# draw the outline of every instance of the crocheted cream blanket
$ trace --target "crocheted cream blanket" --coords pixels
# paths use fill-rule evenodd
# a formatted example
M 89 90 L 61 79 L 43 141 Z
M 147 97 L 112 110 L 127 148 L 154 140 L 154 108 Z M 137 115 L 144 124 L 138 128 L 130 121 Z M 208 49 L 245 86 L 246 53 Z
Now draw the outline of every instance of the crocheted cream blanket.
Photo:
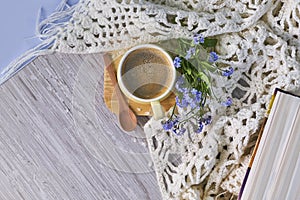
M 300 4 L 298 0 L 195 0 L 81 0 L 76 7 L 69 10 L 71 17 L 65 25 L 53 29 L 56 33 L 51 35 L 52 43 L 51 51 L 70 53 L 87 53 L 104 52 L 121 49 L 144 43 L 156 42 L 174 38 L 189 38 L 195 33 L 201 33 L 205 36 L 215 36 L 219 41 L 216 50 L 220 57 L 219 64 L 226 66 L 231 66 L 236 70 L 231 78 L 221 78 L 215 79 L 214 90 L 217 96 L 231 96 L 233 100 L 233 106 L 225 108 L 213 102 L 210 103 L 214 123 L 201 134 L 193 133 L 193 123 L 186 124 L 188 132 L 182 136 L 177 136 L 163 130 L 160 121 L 150 120 L 144 128 L 157 177 L 163 199 L 235 199 L 239 191 L 248 162 L 251 150 L 254 145 L 258 130 L 274 88 L 278 87 L 290 91 L 295 91 L 299 88 L 300 72 L 299 42 Z M 185 111 L 180 111 L 183 116 Z

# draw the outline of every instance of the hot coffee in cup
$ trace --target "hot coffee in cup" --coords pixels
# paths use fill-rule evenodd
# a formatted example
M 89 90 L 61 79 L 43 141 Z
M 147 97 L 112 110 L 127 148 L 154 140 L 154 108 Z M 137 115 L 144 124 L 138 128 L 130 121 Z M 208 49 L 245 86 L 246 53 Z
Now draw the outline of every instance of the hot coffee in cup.
M 133 48 L 126 52 L 122 58 L 118 67 L 117 76 L 120 88 L 125 95 L 130 99 L 137 102 L 142 103 L 151 103 L 154 117 L 156 119 L 162 118 L 165 115 L 159 102 L 165 98 L 169 95 L 174 85 L 176 77 L 176 71 L 173 65 L 172 59 L 167 52 L 166 52 L 161 48 L 155 45 L 146 44 L 144 45 L 140 45 Z

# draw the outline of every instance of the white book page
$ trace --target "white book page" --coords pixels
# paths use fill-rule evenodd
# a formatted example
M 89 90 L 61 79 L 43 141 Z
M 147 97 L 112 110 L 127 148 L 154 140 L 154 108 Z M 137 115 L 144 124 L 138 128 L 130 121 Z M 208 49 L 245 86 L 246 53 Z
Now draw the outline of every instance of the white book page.
M 286 197 L 286 199 L 293 200 L 299 199 L 300 197 L 300 179 L 299 181 L 300 173 L 300 153 L 299 151 L 297 162 L 295 167 L 294 170 L 291 181 L 289 185 L 289 188 Z
M 254 160 L 244 192 L 241 198 L 246 200 L 253 199 L 264 199 L 264 195 L 268 195 L 266 192 L 275 187 L 273 184 L 275 180 L 280 180 L 280 175 L 278 179 L 278 175 L 282 169 L 280 166 L 286 166 L 281 164 L 282 158 L 285 158 L 284 148 L 289 142 L 289 135 L 293 129 L 298 112 L 297 109 L 300 105 L 300 99 L 291 95 L 283 93 L 279 91 L 276 96 L 267 122 Z M 297 156 L 293 159 L 297 160 Z M 298 120 L 298 124 L 300 123 Z
M 278 147 L 281 151 L 281 155 L 278 156 L 274 162 L 272 173 L 274 173 L 273 179 L 269 179 L 269 183 L 266 188 L 265 193 L 265 199 L 272 199 L 277 200 L 287 199 L 286 197 L 293 174 L 295 170 L 300 150 L 300 107 L 298 104 L 298 107 L 294 109 L 298 111 L 293 121 L 293 124 L 289 133 L 291 134 L 284 134 L 284 137 L 282 139 L 283 142 Z M 300 198 L 300 192 L 299 194 L 299 200 Z M 293 199 L 288 199 L 291 200 Z

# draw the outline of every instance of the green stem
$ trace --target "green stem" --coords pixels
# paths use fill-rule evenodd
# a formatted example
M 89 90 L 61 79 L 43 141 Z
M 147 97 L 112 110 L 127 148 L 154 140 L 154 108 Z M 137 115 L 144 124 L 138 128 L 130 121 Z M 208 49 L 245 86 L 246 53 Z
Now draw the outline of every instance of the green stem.
M 178 126 L 183 123 L 189 120 L 190 120 L 190 119 L 195 117 L 195 115 L 193 115 L 189 117 L 188 118 L 183 120 L 178 123 Z
M 195 110 L 190 110 L 192 111 L 190 111 L 185 115 L 187 116 Z
M 175 112 L 176 104 L 176 102 L 173 107 L 171 115 L 169 119 L 172 119 Z
M 218 99 L 216 95 L 214 92 L 213 88 L 210 88 L 210 90 L 215 99 Z M 218 100 L 218 101 L 219 101 L 220 100 Z
M 200 61 L 200 64 L 204 66 L 208 71 L 209 69 L 209 71 L 214 73 L 216 70 L 216 68 L 212 66 L 212 65 L 205 61 Z
M 181 40 L 184 44 L 191 45 L 191 44 L 184 40 L 185 39 L 180 38 L 180 42 Z
M 196 113 L 193 113 L 192 112 L 196 110 L 192 110 L 190 111 L 185 115 L 187 116 L 191 113 L 193 114 L 192 115 L 185 119 L 181 121 L 180 121 L 178 125 L 180 125 L 180 124 L 185 122 L 191 119 L 191 118 L 195 118 L 196 120 L 195 116 L 199 116 L 197 115 L 199 112 L 201 117 L 203 114 L 201 111 L 203 109 L 199 109 Z

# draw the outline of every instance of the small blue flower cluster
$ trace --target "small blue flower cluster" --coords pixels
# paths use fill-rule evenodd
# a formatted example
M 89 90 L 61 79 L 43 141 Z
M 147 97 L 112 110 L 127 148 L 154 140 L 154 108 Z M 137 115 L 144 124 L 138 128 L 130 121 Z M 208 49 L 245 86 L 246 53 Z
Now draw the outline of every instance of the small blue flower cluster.
M 182 108 L 187 108 L 185 107 L 189 106 L 193 109 L 198 107 L 199 109 L 202 98 L 202 93 L 199 91 L 193 88 L 194 89 L 188 89 L 186 88 L 185 92 L 184 92 L 182 97 L 176 96 L 176 105 Z
M 181 66 L 181 60 L 177 55 L 174 59 L 173 63 L 175 67 L 176 68 L 180 68 Z
M 175 135 L 180 136 L 184 134 L 186 130 L 184 127 L 179 127 L 179 121 L 178 117 L 174 117 L 176 118 L 173 120 L 170 119 L 163 123 L 163 128 L 165 131 L 169 131 L 171 130 Z
M 219 58 L 216 52 L 210 52 L 209 61 L 211 63 L 212 63 L 216 62 Z
M 212 117 L 208 114 L 209 108 L 206 104 L 207 99 L 212 95 L 210 80 L 210 73 L 217 73 L 228 78 L 233 74 L 234 70 L 232 67 L 226 69 L 222 69 L 217 66 L 217 61 L 219 60 L 219 56 L 216 52 L 212 51 L 208 53 L 208 49 L 212 47 L 216 44 L 216 40 L 204 38 L 201 34 L 195 34 L 192 41 L 188 42 L 185 40 L 178 40 L 181 41 L 179 54 L 174 58 L 173 63 L 176 69 L 181 75 L 175 84 L 176 102 L 171 115 L 168 120 L 162 123 L 163 130 L 170 131 L 179 136 L 182 135 L 186 132 L 186 128 L 184 128 L 184 124 L 191 119 L 196 120 L 197 124 L 196 128 L 193 129 L 197 133 L 203 133 L 204 127 L 212 123 Z M 174 113 L 176 106 L 185 110 L 189 110 L 185 115 L 180 118 Z M 220 101 L 222 105 L 228 107 L 232 105 L 232 99 L 229 96 L 224 102 Z
M 163 123 L 163 129 L 166 131 L 172 131 L 175 135 L 179 136 L 183 135 L 186 131 L 186 128 L 182 127 L 180 127 L 180 123 L 178 117 L 174 117 L 176 118 L 173 120 L 170 119 Z M 212 123 L 212 118 L 209 114 L 209 116 L 201 118 L 198 121 L 197 127 L 195 131 L 195 132 L 199 134 L 200 133 L 203 131 L 204 127 Z
M 224 70 L 220 69 L 216 69 L 219 71 L 221 71 L 223 76 L 229 77 L 233 74 L 234 70 L 233 67 L 230 66 L 229 68 Z M 216 52 L 210 52 L 209 61 L 211 63 L 212 63 L 216 62 L 219 58 L 219 57 Z M 177 69 L 181 67 L 181 65 L 182 59 L 178 56 L 176 56 L 173 61 L 173 63 L 175 67 L 176 69 L 177 67 Z M 185 58 L 186 59 L 188 60 L 194 53 L 192 49 L 192 48 L 188 50 Z
M 190 59 L 194 54 L 195 56 L 195 51 L 196 51 L 194 47 L 191 47 L 187 52 L 185 58 L 186 60 Z
M 178 118 L 176 118 L 173 120 L 170 119 L 164 123 L 163 124 L 163 129 L 166 130 L 171 130 L 173 127 L 174 126 L 179 122 Z
M 193 38 L 194 44 L 197 44 L 202 43 L 203 45 L 204 41 L 204 36 L 203 38 L 202 34 L 195 34 Z
M 232 103 L 233 103 L 231 98 L 229 97 L 228 96 L 226 101 L 221 103 L 222 105 L 228 107 L 232 105 Z
M 227 68 L 229 69 L 224 70 L 222 75 L 228 77 L 232 75 L 234 71 L 235 70 L 231 67 Z
M 205 118 L 201 118 L 199 121 L 198 119 L 198 127 L 196 131 L 196 133 L 200 133 L 202 132 L 205 125 L 208 125 L 212 123 L 212 118 L 210 115 Z
M 183 75 L 179 77 L 175 85 L 176 90 L 177 92 L 176 101 L 176 105 L 180 107 L 181 108 L 185 108 L 189 106 L 193 109 L 199 109 L 201 105 L 202 97 L 202 92 L 195 89 L 196 88 L 187 87 L 187 83 L 188 84 Z

